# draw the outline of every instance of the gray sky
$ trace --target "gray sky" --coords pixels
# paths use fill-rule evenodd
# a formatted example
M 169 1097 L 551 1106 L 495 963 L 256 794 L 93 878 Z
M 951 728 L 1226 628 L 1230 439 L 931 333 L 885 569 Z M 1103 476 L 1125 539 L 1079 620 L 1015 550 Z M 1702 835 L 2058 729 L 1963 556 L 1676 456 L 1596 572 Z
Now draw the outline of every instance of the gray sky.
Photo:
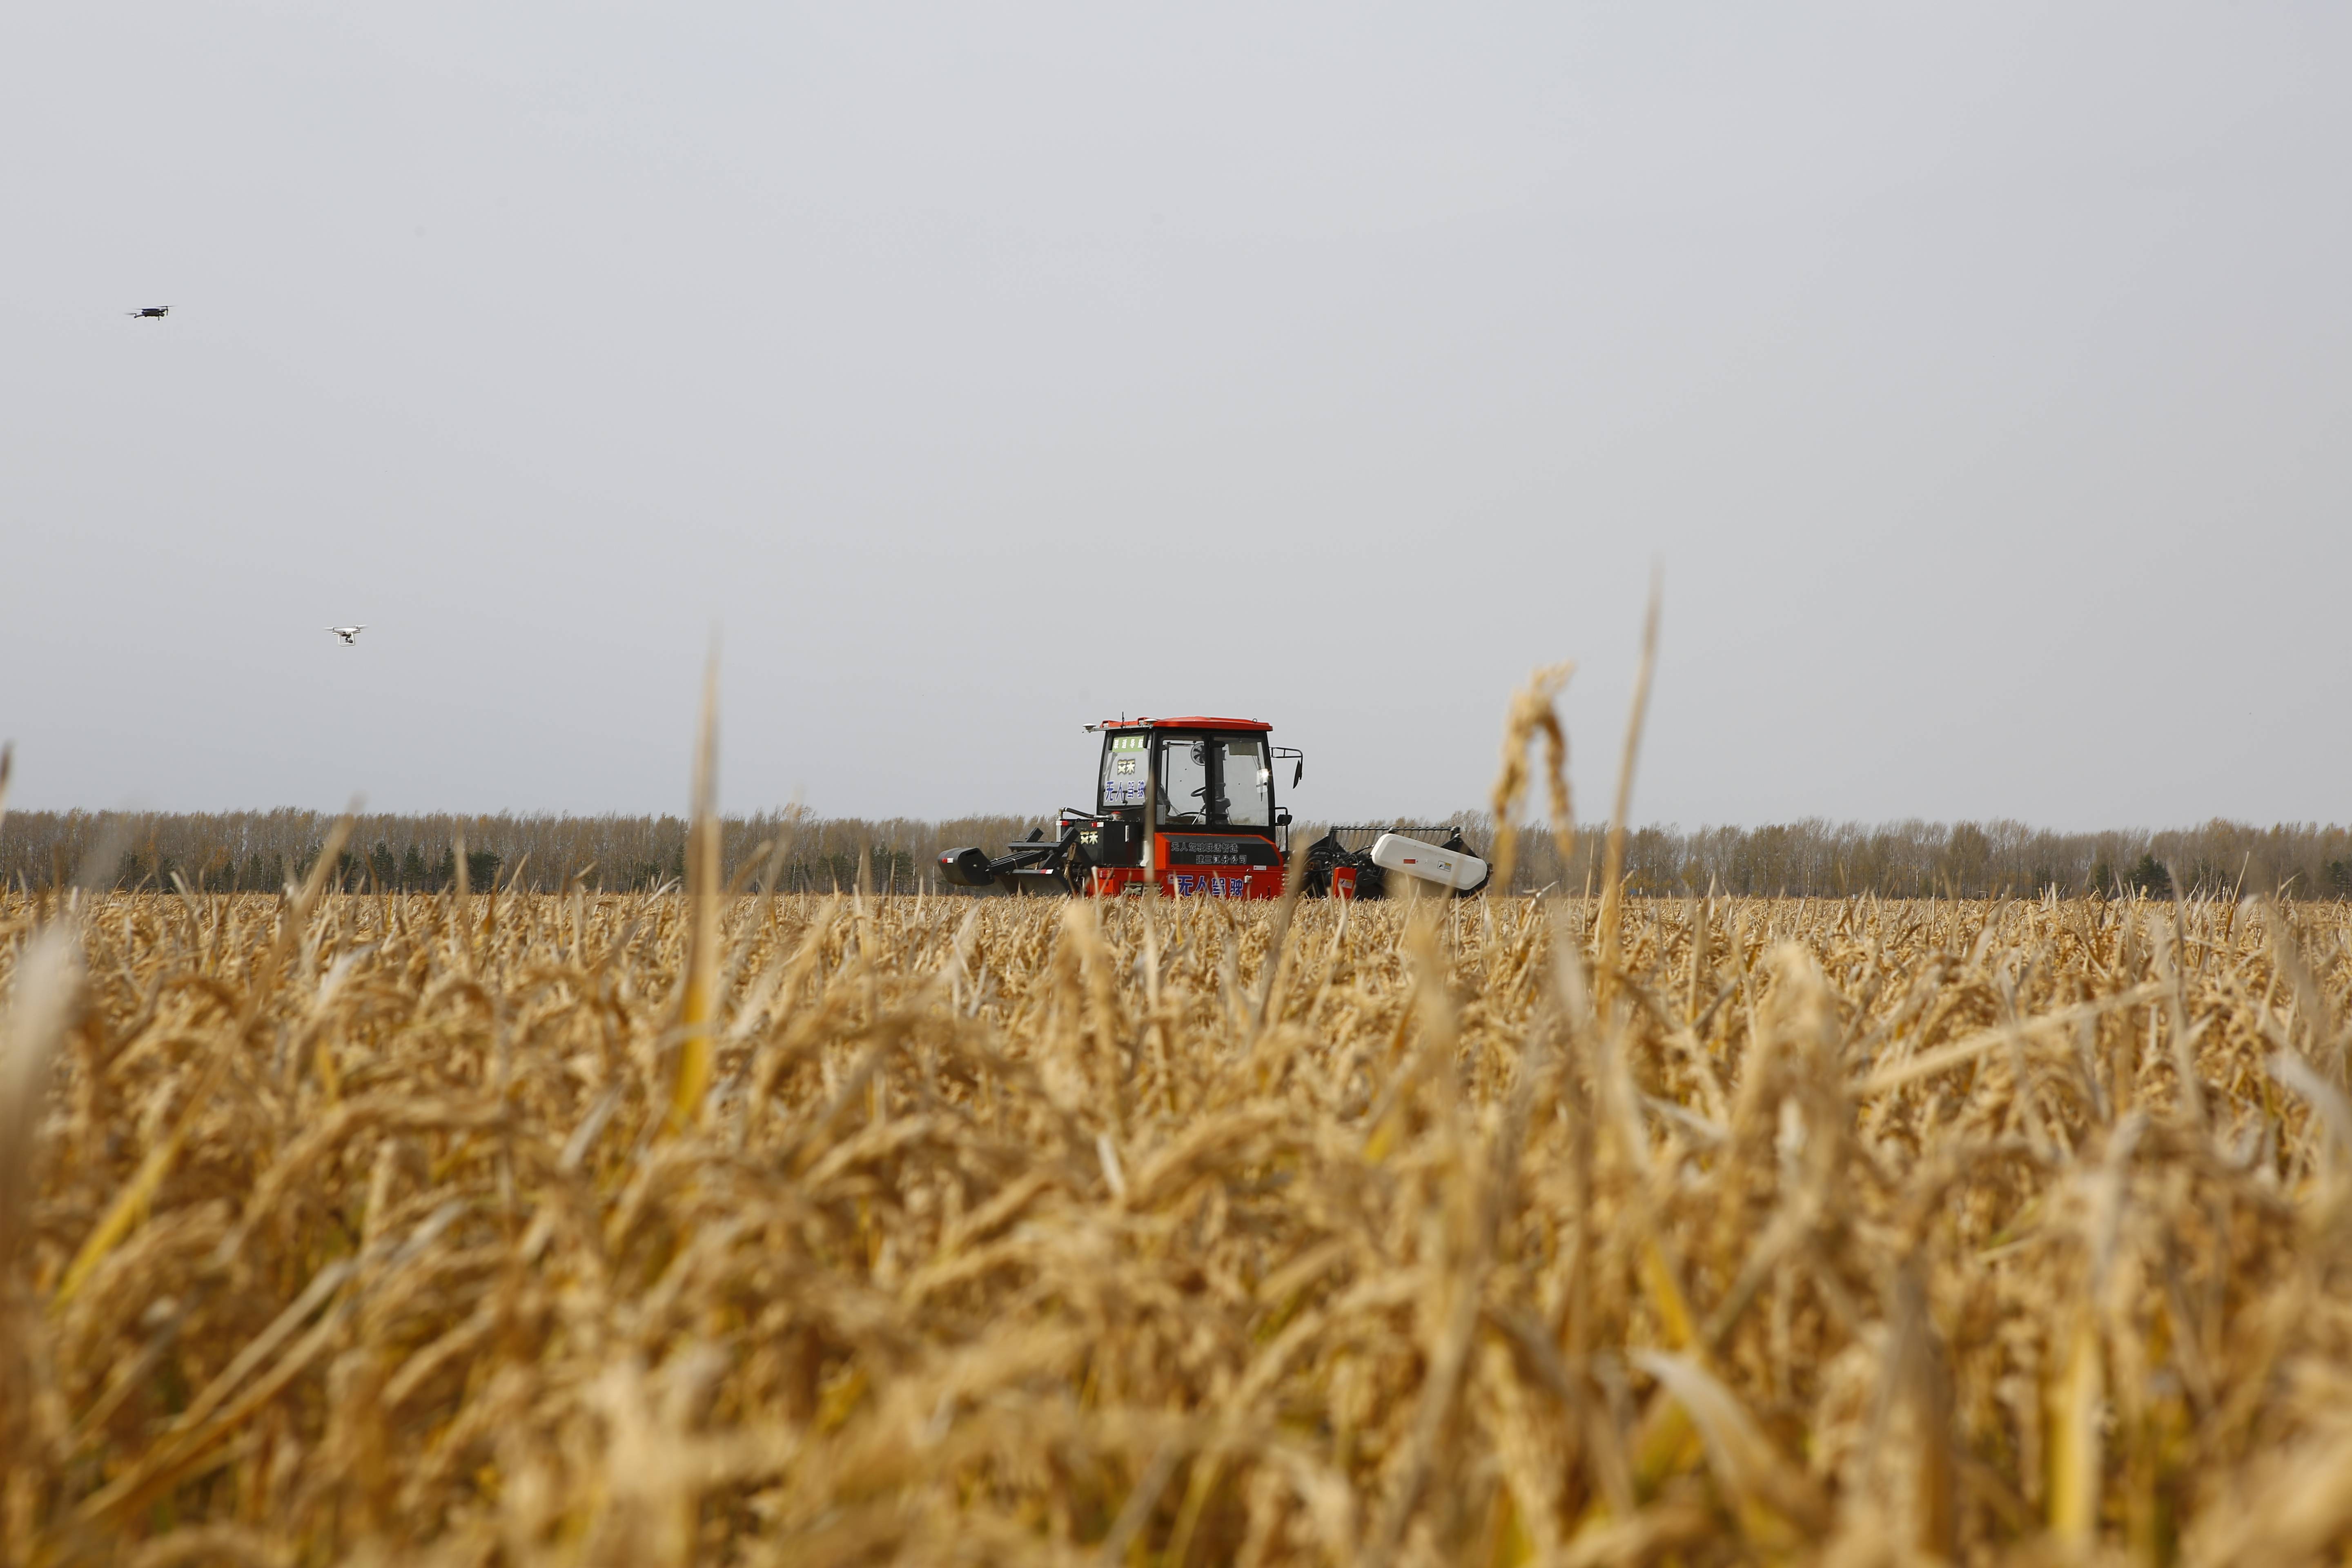
M 2352 13 L 2336 6 L 1366 7 L 201 6 L 11 6 L 0 33 L 0 732 L 17 742 L 20 805 L 333 806 L 361 790 L 378 809 L 660 810 L 683 805 L 698 674 L 713 625 L 724 639 L 724 804 L 872 816 L 1055 807 L 1088 795 L 1095 718 L 1124 711 L 1257 715 L 1310 755 L 1302 813 L 1436 813 L 1484 798 L 1507 695 L 1538 661 L 1579 659 L 1569 707 L 1582 813 L 1605 811 L 1650 563 L 1665 573 L 1664 644 L 1635 816 L 1679 822 L 2013 816 L 2062 826 L 2352 816 Z M 367 622 L 352 649 L 320 628 Z

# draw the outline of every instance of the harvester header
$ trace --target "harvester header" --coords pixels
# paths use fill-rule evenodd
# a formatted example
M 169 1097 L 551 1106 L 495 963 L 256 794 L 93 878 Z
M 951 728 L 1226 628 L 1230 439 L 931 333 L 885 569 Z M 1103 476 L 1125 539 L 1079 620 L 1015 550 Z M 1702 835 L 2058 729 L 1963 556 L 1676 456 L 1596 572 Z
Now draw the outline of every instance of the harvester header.
M 1304 752 L 1271 743 L 1271 724 L 1254 719 L 1195 716 L 1105 720 L 1084 727 L 1102 738 L 1096 799 L 1091 808 L 1064 807 L 1052 841 L 1040 830 L 998 857 L 973 847 L 949 850 L 940 857 L 940 875 L 949 884 L 1023 892 L 1116 896 L 1158 891 L 1174 897 L 1272 898 L 1282 893 L 1291 863 L 1291 812 L 1276 802 L 1277 763 L 1291 762 L 1290 789 L 1303 784 Z M 1453 826 L 1336 826 L 1303 850 L 1301 889 L 1310 896 L 1381 897 L 1393 875 L 1425 886 L 1427 890 L 1466 894 L 1485 888 L 1488 870 Z

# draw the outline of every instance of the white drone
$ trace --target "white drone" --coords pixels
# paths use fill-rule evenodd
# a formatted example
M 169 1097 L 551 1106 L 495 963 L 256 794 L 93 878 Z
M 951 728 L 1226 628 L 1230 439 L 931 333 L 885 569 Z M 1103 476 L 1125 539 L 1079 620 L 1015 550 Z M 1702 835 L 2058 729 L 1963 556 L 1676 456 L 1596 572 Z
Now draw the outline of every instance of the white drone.
M 367 628 L 363 626 L 348 626 L 325 628 L 341 638 L 345 646 L 354 646 L 357 634 Z

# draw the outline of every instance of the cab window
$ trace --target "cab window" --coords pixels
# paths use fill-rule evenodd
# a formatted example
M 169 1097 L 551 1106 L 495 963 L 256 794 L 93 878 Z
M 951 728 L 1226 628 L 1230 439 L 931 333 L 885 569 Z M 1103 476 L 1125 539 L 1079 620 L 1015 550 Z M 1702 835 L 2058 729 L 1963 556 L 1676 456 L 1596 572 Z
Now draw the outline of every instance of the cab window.
M 1160 742 L 1157 816 L 1160 825 L 1193 826 L 1210 823 L 1213 810 L 1211 784 L 1212 743 L 1205 736 L 1166 736 Z
M 1264 739 L 1254 736 L 1246 738 L 1225 738 L 1216 743 L 1221 751 L 1221 784 L 1219 791 L 1223 805 L 1223 821 L 1233 826 L 1263 827 L 1272 826 L 1271 773 Z
M 1112 734 L 1107 738 L 1102 768 L 1098 810 L 1144 806 L 1148 786 L 1146 737 L 1140 734 Z
M 1273 825 L 1271 779 L 1265 739 L 1259 736 L 1174 735 L 1160 737 L 1158 820 L 1164 826 L 1224 826 L 1264 828 Z

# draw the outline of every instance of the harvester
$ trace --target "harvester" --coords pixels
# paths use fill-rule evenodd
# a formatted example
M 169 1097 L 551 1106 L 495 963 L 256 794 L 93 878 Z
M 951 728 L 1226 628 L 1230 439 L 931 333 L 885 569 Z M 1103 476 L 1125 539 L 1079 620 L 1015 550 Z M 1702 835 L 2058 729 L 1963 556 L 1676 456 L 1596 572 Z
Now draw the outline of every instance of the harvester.
M 1063 808 L 1051 840 L 1041 827 L 998 857 L 973 847 L 950 849 L 940 856 L 940 875 L 951 885 L 1023 892 L 1101 896 L 1141 895 L 1151 889 L 1176 897 L 1272 898 L 1283 893 L 1291 861 L 1291 813 L 1276 801 L 1277 764 L 1292 763 L 1291 788 L 1303 782 L 1303 752 L 1271 743 L 1271 725 L 1255 720 L 1189 716 L 1108 721 L 1085 727 L 1103 738 L 1094 808 Z M 1309 897 L 1378 898 L 1412 884 L 1423 891 L 1465 895 L 1485 888 L 1489 869 L 1451 826 L 1339 825 L 1303 848 L 1300 888 Z

